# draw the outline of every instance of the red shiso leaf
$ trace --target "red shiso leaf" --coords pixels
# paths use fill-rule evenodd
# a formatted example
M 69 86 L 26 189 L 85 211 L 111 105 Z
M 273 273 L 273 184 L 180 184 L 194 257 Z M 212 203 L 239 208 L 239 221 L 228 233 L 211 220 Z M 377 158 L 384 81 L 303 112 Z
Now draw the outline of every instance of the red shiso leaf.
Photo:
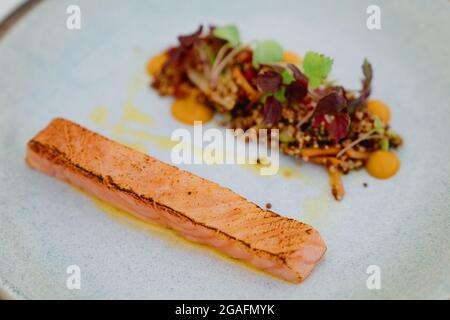
M 264 92 L 274 93 L 276 92 L 281 88 L 282 84 L 282 76 L 278 72 L 272 71 L 267 71 L 257 75 L 256 82 L 258 88 Z
M 326 128 L 332 140 L 336 143 L 347 136 L 349 129 L 350 122 L 350 118 L 348 114 L 344 113 L 341 113 L 334 115 L 334 121 L 331 121 L 329 125 Z
M 282 105 L 279 101 L 272 96 L 268 96 L 266 100 L 264 106 L 264 122 L 268 124 L 273 124 L 277 122 L 281 119 L 281 115 Z
M 324 129 L 328 132 L 330 139 L 336 143 L 347 136 L 349 131 L 350 122 L 350 118 L 348 114 L 341 112 L 342 113 L 337 113 L 333 115 L 328 115 L 324 114 L 315 116 L 312 124 L 314 128 L 319 128 L 323 123 Z
M 347 102 L 344 91 L 342 87 L 333 88 L 333 91 L 320 99 L 317 105 L 316 109 L 314 113 L 316 116 L 325 114 L 330 115 L 334 115 L 340 112 L 347 106 Z
M 196 43 L 199 40 L 203 30 L 203 26 L 201 25 L 200 25 L 196 32 L 193 33 L 189 35 L 182 35 L 178 37 L 178 39 L 182 47 L 190 47 Z

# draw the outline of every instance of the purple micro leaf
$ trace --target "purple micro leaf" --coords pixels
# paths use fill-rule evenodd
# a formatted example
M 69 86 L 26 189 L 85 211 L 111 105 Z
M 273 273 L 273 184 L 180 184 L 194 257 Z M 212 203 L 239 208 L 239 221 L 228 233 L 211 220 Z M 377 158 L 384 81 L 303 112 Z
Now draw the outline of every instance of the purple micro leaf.
M 264 122 L 268 124 L 274 124 L 280 120 L 281 116 L 282 104 L 272 96 L 268 96 L 270 97 L 267 97 L 264 105 Z
M 348 114 L 344 113 L 339 113 L 335 115 L 334 114 L 334 119 L 330 122 L 326 128 L 332 140 L 336 143 L 347 136 L 349 129 L 350 122 L 350 118 Z
M 286 89 L 286 93 L 285 94 L 287 99 L 290 103 L 293 102 L 298 102 L 302 100 L 307 95 L 308 91 L 308 89 L 307 82 L 295 81 L 288 85 Z
M 287 87 L 286 92 L 286 97 L 290 103 L 292 102 L 296 102 L 300 101 L 307 95 L 308 91 L 308 80 L 306 76 L 298 69 L 298 67 L 293 64 L 288 64 L 288 67 L 292 72 L 295 79 L 295 82 L 290 83 Z
M 281 88 L 282 84 L 282 75 L 274 71 L 267 71 L 259 74 L 258 75 L 256 79 L 256 83 L 259 89 L 264 92 L 274 93 L 276 92 Z
M 201 25 L 200 25 L 197 31 L 189 35 L 182 35 L 178 37 L 178 39 L 182 47 L 190 47 L 193 45 L 199 40 L 203 30 L 203 26 Z
M 331 140 L 332 140 L 336 143 L 347 136 L 349 131 L 350 122 L 350 118 L 348 114 L 342 112 L 331 115 L 324 114 L 315 116 L 312 124 L 314 128 L 319 128 L 323 123 L 324 128 L 327 132 Z
M 342 111 L 346 107 L 347 103 L 344 90 L 340 87 L 336 87 L 332 92 L 326 95 L 320 99 L 315 110 L 315 115 L 325 115 L 323 114 L 333 115 L 338 113 Z
M 350 113 L 353 113 L 356 109 L 361 107 L 361 106 L 365 105 L 366 102 L 371 93 L 371 85 L 373 77 L 373 70 L 371 64 L 367 61 L 369 60 L 365 59 L 362 66 L 362 69 L 364 77 L 362 80 L 362 89 L 360 90 L 360 94 L 357 98 L 352 100 L 349 104 L 348 108 Z
M 298 69 L 298 67 L 293 64 L 288 64 L 288 68 L 293 72 L 294 77 L 297 81 L 306 82 L 307 85 L 308 80 L 306 76 Z

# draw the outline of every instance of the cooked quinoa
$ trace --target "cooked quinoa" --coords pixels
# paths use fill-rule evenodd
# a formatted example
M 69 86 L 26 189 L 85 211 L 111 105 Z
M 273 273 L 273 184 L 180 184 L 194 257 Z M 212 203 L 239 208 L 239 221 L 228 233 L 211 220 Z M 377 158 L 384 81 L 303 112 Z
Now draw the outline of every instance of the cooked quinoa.
M 194 90 L 199 93 L 196 98 L 223 115 L 222 124 L 230 128 L 239 129 L 279 129 L 279 145 L 282 152 L 290 156 L 327 167 L 331 177 L 362 168 L 371 152 L 400 147 L 403 139 L 375 114 L 368 109 L 367 105 L 371 90 L 373 72 L 371 64 L 365 59 L 362 68 L 363 72 L 362 87 L 359 91 L 352 91 L 337 85 L 321 76 L 320 71 L 331 69 L 332 59 L 313 52 L 306 53 L 302 64 L 294 64 L 282 60 L 266 61 L 259 54 L 273 48 L 273 54 L 279 51 L 275 44 L 263 43 L 267 50 L 259 50 L 259 45 L 231 44 L 233 38 L 225 36 L 230 30 L 211 27 L 205 32 L 201 26 L 195 33 L 179 37 L 179 44 L 166 50 L 166 61 L 152 82 L 152 86 L 163 96 L 184 97 Z M 338 200 L 343 197 L 337 192 L 332 192 Z

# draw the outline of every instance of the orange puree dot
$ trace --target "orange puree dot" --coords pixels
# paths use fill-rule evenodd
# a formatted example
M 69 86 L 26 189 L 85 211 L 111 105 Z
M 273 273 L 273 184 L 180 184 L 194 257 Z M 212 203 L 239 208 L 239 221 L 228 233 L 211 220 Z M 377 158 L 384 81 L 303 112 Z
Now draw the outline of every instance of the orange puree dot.
M 166 61 L 167 61 L 168 57 L 166 53 L 162 53 L 152 57 L 149 61 L 147 65 L 147 73 L 152 76 L 155 77 L 161 70 Z
M 367 105 L 369 112 L 373 113 L 373 114 L 378 116 L 383 122 L 383 123 L 388 124 L 390 119 L 390 110 L 389 108 L 386 104 L 379 100 L 372 99 L 368 101 Z
M 372 176 L 376 178 L 382 179 L 386 179 L 391 177 L 396 174 L 400 167 L 400 161 L 394 152 L 386 151 L 382 150 L 378 150 L 370 154 L 366 164 L 366 169 L 368 173 Z
M 302 63 L 302 59 L 300 56 L 293 52 L 289 51 L 285 51 L 283 54 L 283 60 L 284 62 L 293 64 L 298 65 Z
M 177 98 L 172 105 L 171 113 L 175 119 L 183 123 L 193 125 L 195 121 L 201 121 L 205 123 L 209 121 L 213 118 L 214 112 L 211 108 L 199 102 L 197 98 L 198 93 L 194 92 L 183 98 Z

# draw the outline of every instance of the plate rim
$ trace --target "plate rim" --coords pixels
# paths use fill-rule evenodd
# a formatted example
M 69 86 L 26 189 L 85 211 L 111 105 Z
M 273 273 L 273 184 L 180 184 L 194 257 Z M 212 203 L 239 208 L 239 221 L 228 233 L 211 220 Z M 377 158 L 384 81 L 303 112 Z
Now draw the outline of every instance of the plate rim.
M 26 0 L 19 5 L 10 13 L 6 17 L 6 18 L 0 21 L 0 42 L 18 23 L 21 19 L 26 17 L 32 10 L 40 4 L 45 2 L 41 0 Z M 0 275 L 0 299 L 30 299 L 23 292 L 12 283 L 7 280 Z
M 2 20 L 0 22 L 0 41 L 4 38 L 7 33 L 23 18 L 33 9 L 39 4 L 43 2 L 43 0 L 26 0 L 20 4 Z M 13 288 L 6 280 L 0 277 L 0 300 L 17 299 L 27 299 L 23 293 L 17 288 Z
M 24 17 L 34 8 L 39 4 L 43 2 L 43 0 L 27 0 L 23 1 L 8 14 L 6 16 L 4 19 L 0 21 L 0 40 L 2 40 L 7 33 Z

